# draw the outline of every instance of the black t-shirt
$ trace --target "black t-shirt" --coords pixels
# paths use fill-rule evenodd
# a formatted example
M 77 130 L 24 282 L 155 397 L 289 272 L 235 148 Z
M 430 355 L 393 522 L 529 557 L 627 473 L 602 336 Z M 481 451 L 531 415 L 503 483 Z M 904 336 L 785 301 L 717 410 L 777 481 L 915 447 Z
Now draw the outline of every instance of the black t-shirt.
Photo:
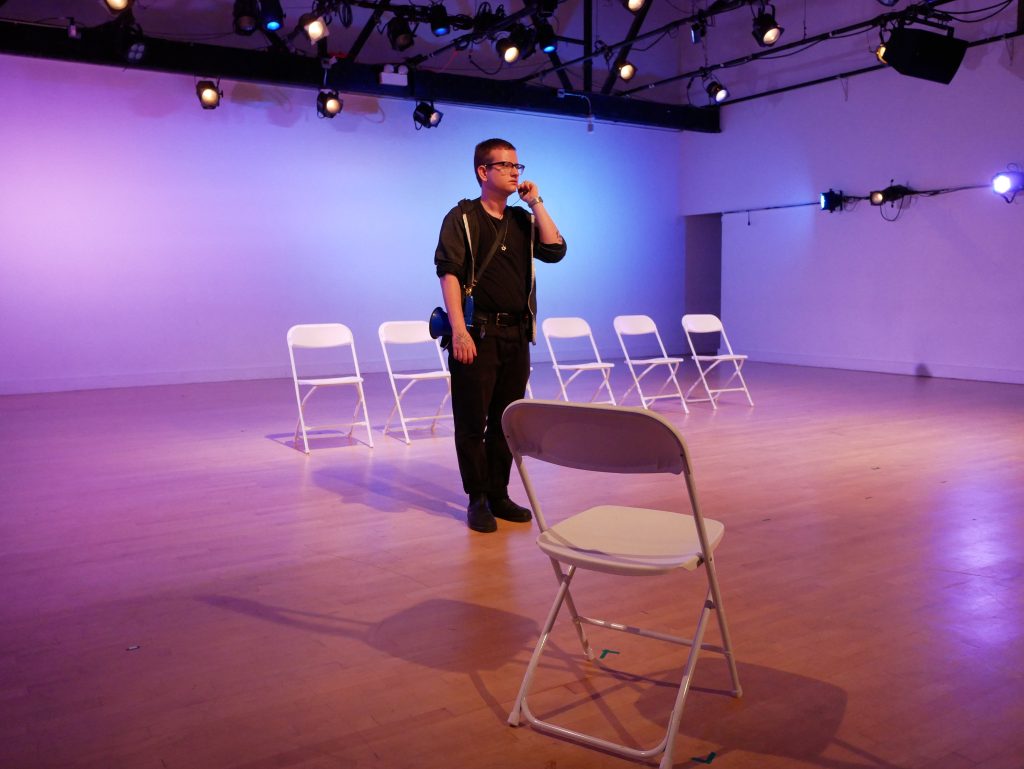
M 504 234 L 504 251 L 499 245 L 482 275 L 479 271 L 492 246 L 499 237 L 505 224 L 504 220 L 492 217 L 478 204 L 475 213 L 478 222 L 479 242 L 476 246 L 478 281 L 473 293 L 476 310 L 491 313 L 497 312 L 524 313 L 527 309 L 530 261 L 530 232 L 529 223 L 525 227 L 509 206 L 504 213 L 509 223 Z

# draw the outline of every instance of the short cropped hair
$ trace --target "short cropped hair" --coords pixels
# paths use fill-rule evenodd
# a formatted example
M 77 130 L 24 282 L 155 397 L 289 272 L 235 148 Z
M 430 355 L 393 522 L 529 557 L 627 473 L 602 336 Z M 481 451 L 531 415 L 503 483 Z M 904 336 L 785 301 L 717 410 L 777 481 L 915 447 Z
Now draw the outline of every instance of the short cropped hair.
M 482 182 L 476 172 L 479 167 L 489 162 L 492 153 L 496 150 L 503 150 L 516 151 L 516 147 L 506 140 L 498 138 L 492 138 L 479 143 L 475 148 L 473 173 L 478 185 L 482 186 Z

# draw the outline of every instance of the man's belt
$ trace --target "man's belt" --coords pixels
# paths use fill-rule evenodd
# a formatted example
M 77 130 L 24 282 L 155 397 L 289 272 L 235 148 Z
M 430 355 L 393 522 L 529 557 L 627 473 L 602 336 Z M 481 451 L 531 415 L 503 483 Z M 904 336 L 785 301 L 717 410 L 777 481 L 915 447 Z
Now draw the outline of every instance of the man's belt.
M 503 312 L 491 313 L 475 311 L 473 315 L 473 321 L 474 325 L 513 326 L 520 326 L 524 321 L 525 317 L 525 313 L 507 313 Z

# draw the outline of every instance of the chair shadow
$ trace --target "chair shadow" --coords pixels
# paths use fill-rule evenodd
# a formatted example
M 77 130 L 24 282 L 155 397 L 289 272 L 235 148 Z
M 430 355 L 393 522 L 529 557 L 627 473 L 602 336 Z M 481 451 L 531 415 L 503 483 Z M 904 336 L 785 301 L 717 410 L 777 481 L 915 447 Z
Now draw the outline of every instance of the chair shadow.
M 326 430 L 307 431 L 307 438 L 311 452 L 318 450 L 356 446 L 370 447 L 364 436 L 361 440 L 356 432 L 350 434 L 337 430 Z M 305 454 L 301 439 L 294 441 L 294 433 L 273 433 L 263 436 L 267 439 L 279 445 L 292 450 L 300 454 Z M 362 431 L 365 437 L 365 428 L 357 427 L 357 431 Z
M 897 766 L 836 736 L 844 718 L 847 701 L 846 691 L 827 682 L 765 666 L 741 662 L 737 665 L 744 696 L 739 700 L 730 695 L 731 685 L 726 663 L 722 658 L 706 657 L 699 662 L 681 722 L 680 734 L 721 746 L 714 751 L 721 756 L 733 751 L 773 756 L 831 769 L 902 769 Z M 668 671 L 651 687 L 648 679 L 636 702 L 637 710 L 650 720 L 663 723 L 673 704 L 678 682 L 671 679 L 680 671 Z M 850 754 L 850 759 L 823 756 L 830 747 L 838 747 Z M 682 759 L 676 766 L 698 765 Z
M 359 471 L 341 467 L 329 467 L 313 471 L 314 483 L 342 498 L 358 495 L 360 502 L 384 513 L 398 513 L 410 509 L 464 522 L 466 513 L 466 498 L 459 488 L 461 484 L 457 471 L 447 465 L 443 467 L 420 461 L 415 463 L 415 473 L 407 473 L 389 464 L 376 465 L 371 463 Z M 444 478 L 446 473 L 452 477 L 450 483 L 441 483 L 430 479 Z M 360 491 L 354 494 L 353 487 L 359 487 Z
M 533 619 L 502 610 L 461 601 L 433 598 L 403 609 L 377 622 L 349 619 L 332 614 L 303 611 L 233 596 L 218 594 L 194 595 L 195 600 L 223 610 L 317 634 L 357 640 L 389 656 L 445 672 L 467 675 L 487 707 L 503 722 L 507 716 L 506 708 L 487 688 L 481 674 L 500 669 L 524 651 L 528 653 L 540 629 Z

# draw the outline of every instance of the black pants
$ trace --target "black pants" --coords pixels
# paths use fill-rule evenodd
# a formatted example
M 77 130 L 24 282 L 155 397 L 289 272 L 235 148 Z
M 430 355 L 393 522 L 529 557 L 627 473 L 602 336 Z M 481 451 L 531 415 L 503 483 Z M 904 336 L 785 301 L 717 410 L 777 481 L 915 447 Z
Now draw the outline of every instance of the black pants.
M 529 340 L 524 325 L 502 326 L 488 325 L 471 330 L 478 353 L 472 364 L 461 364 L 449 353 L 449 364 L 452 380 L 452 403 L 457 457 L 464 490 L 471 497 L 481 495 L 498 498 L 506 495 L 511 470 L 512 456 L 501 428 L 501 415 L 508 404 L 523 397 L 530 372 Z

